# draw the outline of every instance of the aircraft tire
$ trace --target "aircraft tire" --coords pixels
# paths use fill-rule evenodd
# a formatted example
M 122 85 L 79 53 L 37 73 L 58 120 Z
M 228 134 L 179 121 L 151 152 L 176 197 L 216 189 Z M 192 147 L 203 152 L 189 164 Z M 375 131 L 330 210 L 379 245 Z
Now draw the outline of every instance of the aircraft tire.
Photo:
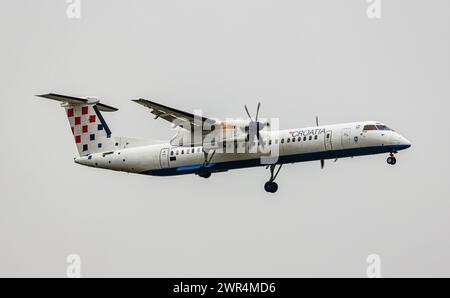
M 207 168 L 204 167 L 199 169 L 198 174 L 199 176 L 206 179 L 211 177 L 211 171 Z
M 270 181 L 265 183 L 264 188 L 266 192 L 273 193 L 277 192 L 278 188 L 278 184 L 274 182 L 273 182 Z
M 396 163 L 396 158 L 391 156 L 387 158 L 387 163 L 391 165 L 395 165 Z

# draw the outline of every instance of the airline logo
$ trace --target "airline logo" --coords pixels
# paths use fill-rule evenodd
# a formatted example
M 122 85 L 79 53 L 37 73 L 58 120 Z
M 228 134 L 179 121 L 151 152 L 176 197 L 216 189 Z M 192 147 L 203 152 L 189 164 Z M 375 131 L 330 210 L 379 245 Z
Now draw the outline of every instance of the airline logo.
M 312 135 L 316 135 L 325 134 L 325 128 L 318 128 L 316 129 L 309 129 L 294 131 L 289 132 L 289 134 L 293 137 L 307 136 Z
M 67 107 L 66 109 L 70 124 L 73 135 L 74 135 L 75 141 L 81 152 L 87 152 L 91 149 L 89 145 L 93 143 L 94 146 L 98 148 L 102 148 L 102 142 L 96 143 L 98 137 L 97 133 L 104 130 L 103 126 L 98 120 L 94 110 L 90 107 L 86 105 L 87 106 L 75 107 Z

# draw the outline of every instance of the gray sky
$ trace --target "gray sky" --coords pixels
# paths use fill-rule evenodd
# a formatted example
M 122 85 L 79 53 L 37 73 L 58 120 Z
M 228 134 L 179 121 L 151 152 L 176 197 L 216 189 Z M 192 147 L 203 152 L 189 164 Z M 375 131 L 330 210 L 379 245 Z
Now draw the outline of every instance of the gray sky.
M 265 0 L 227 1 L 190 0 L 186 1 L 128 1 L 82 0 L 82 19 L 67 19 L 65 0 L 2 1 L 0 13 L 0 112 L 2 148 L 0 190 L 0 276 L 66 276 L 66 255 L 74 253 L 82 257 L 82 276 L 171 277 L 317 277 L 365 276 L 368 254 L 380 254 L 383 276 L 450 276 L 449 140 L 447 136 L 450 89 L 450 2 L 445 0 L 382 0 L 382 19 L 368 20 L 365 0 L 269 1 Z M 318 162 L 286 165 L 278 178 L 280 190 L 275 196 L 264 193 L 263 185 L 270 175 L 264 168 L 247 169 L 214 175 L 208 180 L 192 176 L 166 178 L 134 175 L 81 167 L 72 162 L 77 153 L 65 115 L 57 103 L 36 99 L 33 95 L 49 92 L 80 96 L 95 95 L 121 111 L 104 115 L 115 135 L 167 140 L 173 135 L 166 122 L 153 120 L 147 110 L 129 101 L 133 97 L 143 97 L 185 110 L 201 109 L 210 117 L 244 117 L 244 104 L 255 107 L 260 99 L 263 117 L 279 117 L 282 129 L 314 125 L 314 116 L 319 113 L 322 124 L 378 119 L 397 130 L 412 142 L 412 149 L 399 153 L 397 166 L 388 166 L 383 155 L 328 162 L 324 171 Z

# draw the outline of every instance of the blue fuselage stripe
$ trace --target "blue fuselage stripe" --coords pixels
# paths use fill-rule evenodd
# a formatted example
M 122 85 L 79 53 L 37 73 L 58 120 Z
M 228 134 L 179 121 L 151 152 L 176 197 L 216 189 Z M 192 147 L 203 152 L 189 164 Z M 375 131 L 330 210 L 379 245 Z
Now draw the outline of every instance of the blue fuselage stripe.
M 201 164 L 194 164 L 196 165 L 191 165 L 174 168 L 177 170 L 175 171 L 182 171 L 197 170 L 204 166 Z M 206 167 L 211 168 L 215 166 L 215 163 L 211 163 L 206 166 Z

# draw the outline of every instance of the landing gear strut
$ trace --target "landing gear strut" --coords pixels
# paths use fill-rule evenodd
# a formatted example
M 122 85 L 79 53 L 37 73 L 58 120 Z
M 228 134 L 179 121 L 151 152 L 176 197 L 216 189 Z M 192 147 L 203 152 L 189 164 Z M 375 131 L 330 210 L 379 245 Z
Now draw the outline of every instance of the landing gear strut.
M 270 170 L 271 176 L 268 182 L 265 183 L 264 188 L 266 192 L 273 193 L 277 192 L 278 188 L 278 184 L 274 182 L 274 181 L 278 175 L 282 167 L 282 163 L 281 166 L 280 164 L 277 170 L 275 172 L 276 165 L 274 164 L 275 165 L 270 165 Z
M 208 178 L 210 177 L 212 172 L 210 168 L 208 168 L 208 166 L 214 156 L 216 151 L 214 150 L 211 155 L 212 156 L 208 157 L 209 153 L 204 151 L 203 150 L 205 160 L 204 161 L 203 166 L 199 169 L 197 173 L 198 175 L 199 176 L 203 178 Z
M 387 159 L 387 163 L 390 165 L 395 165 L 396 163 L 396 159 L 393 153 L 390 153 L 390 155 Z

